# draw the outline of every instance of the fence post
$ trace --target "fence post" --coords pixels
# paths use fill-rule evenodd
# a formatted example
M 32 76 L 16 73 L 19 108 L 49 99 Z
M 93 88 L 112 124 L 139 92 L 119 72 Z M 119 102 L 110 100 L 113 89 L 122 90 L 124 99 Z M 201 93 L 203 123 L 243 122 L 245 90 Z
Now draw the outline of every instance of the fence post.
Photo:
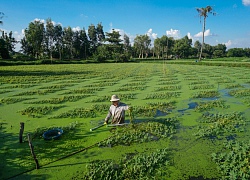
M 28 136 L 28 139 L 31 152 L 32 155 L 36 164 L 36 169 L 39 169 L 40 167 L 38 161 L 34 152 L 34 148 L 31 142 L 30 134 L 26 135 Z
M 24 123 L 22 122 L 20 122 L 20 126 L 19 137 L 19 143 L 22 143 L 23 139 L 24 125 Z

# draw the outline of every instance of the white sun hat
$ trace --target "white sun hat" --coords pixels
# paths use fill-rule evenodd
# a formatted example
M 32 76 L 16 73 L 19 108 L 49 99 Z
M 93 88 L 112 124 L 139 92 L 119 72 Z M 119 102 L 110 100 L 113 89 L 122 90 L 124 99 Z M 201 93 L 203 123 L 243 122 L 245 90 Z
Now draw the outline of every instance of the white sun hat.
M 111 98 L 110 102 L 111 100 L 111 102 L 114 101 L 119 101 L 120 100 L 117 95 L 112 95 Z

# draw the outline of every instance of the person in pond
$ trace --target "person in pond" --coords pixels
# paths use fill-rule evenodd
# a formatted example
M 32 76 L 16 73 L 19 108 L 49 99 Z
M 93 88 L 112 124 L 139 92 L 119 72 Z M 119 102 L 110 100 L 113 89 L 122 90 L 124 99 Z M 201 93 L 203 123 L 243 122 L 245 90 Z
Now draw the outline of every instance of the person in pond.
M 112 117 L 112 122 L 110 123 L 115 124 L 123 124 L 125 121 L 125 110 L 129 110 L 130 108 L 129 106 L 124 103 L 120 102 L 120 100 L 117 95 L 112 95 L 110 100 L 112 103 L 109 109 L 107 116 L 106 116 L 104 124 L 107 124 L 110 118 Z

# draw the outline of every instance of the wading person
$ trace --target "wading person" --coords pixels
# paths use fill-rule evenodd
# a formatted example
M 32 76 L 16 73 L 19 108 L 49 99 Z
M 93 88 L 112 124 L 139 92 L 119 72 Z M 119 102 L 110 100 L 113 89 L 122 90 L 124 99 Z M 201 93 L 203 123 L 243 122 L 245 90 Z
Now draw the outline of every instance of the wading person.
M 106 116 L 104 124 L 107 124 L 110 118 L 112 117 L 112 122 L 110 123 L 115 124 L 123 124 L 125 121 L 125 110 L 129 110 L 129 106 L 121 102 L 120 101 L 120 100 L 117 95 L 112 95 L 111 100 L 109 100 L 113 103 L 112 104 L 109 109 L 107 116 Z

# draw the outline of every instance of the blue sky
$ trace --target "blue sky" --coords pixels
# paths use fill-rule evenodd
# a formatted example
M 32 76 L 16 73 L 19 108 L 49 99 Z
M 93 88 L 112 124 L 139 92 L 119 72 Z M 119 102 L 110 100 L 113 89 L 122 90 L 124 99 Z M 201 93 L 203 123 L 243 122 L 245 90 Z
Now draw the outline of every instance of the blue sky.
M 156 38 L 165 35 L 173 37 L 177 39 L 186 36 L 193 39 L 193 43 L 197 40 L 202 41 L 201 35 L 202 25 L 196 8 L 205 7 L 208 5 L 212 6 L 217 15 L 208 14 L 205 36 L 205 42 L 211 45 L 226 44 L 228 49 L 236 47 L 245 48 L 250 48 L 250 0 L 159 0 L 7 0 L 1 0 L 0 12 L 2 12 L 6 15 L 2 18 L 3 24 L 0 28 L 6 32 L 13 31 L 16 39 L 19 40 L 23 37 L 23 30 L 28 27 L 29 23 L 37 19 L 44 21 L 50 17 L 55 24 L 60 24 L 64 27 L 69 26 L 75 30 L 84 28 L 87 30 L 89 25 L 94 24 L 102 23 L 104 28 L 104 32 L 108 32 L 112 29 L 118 30 L 123 37 L 124 32 L 130 37 L 131 43 L 137 35 L 147 34 L 151 37 L 152 41 Z M 16 45 L 18 50 L 20 45 Z

